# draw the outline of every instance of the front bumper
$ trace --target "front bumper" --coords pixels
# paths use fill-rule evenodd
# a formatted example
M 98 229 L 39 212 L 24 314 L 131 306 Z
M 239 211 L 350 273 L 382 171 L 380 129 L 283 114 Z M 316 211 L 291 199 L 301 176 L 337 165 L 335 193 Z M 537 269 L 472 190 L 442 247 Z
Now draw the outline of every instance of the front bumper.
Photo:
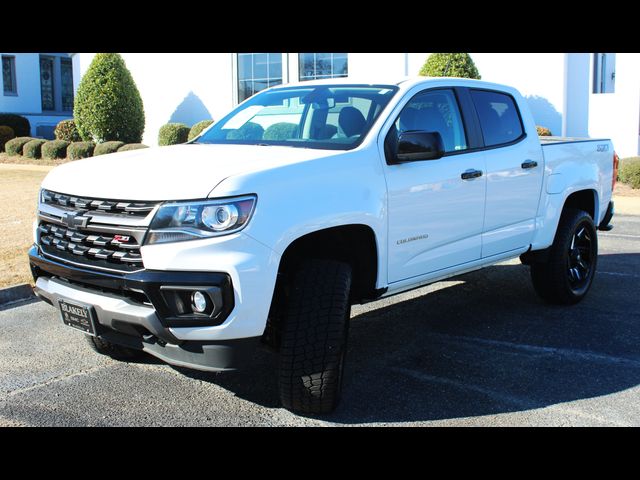
M 193 326 L 194 321 L 204 327 L 223 324 L 234 308 L 233 286 L 230 277 L 224 273 L 159 271 L 145 270 L 129 274 L 117 275 L 89 270 L 60 263 L 45 258 L 35 245 L 29 251 L 30 264 L 35 283 L 35 294 L 56 307 L 59 299 L 67 299 L 90 305 L 95 308 L 99 336 L 114 343 L 145 351 L 171 364 L 204 370 L 215 371 L 234 369 L 241 363 L 247 351 L 258 344 L 260 337 L 213 340 L 182 340 L 175 335 L 175 329 L 185 325 Z M 222 310 L 215 318 L 203 319 L 190 319 L 180 318 L 172 314 L 161 293 L 161 287 L 180 286 L 215 287 L 220 289 L 224 301 Z

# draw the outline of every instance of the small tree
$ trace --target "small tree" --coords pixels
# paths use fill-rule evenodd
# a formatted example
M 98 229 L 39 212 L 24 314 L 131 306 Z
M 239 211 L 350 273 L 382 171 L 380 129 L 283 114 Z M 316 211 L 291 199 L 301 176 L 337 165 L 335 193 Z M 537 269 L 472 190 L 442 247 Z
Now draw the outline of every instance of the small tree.
M 478 79 L 482 79 L 472 59 L 468 53 L 432 53 L 427 59 L 420 71 L 419 75 L 423 76 L 440 77 L 444 76 L 451 77 L 456 77 Z
M 115 141 L 121 141 L 127 143 L 140 143 L 144 130 L 145 120 L 142 100 L 134 81 L 121 56 L 116 53 L 97 53 L 87 71 L 81 80 L 77 91 L 74 108 L 74 118 L 78 132 L 83 140 L 96 142 Z

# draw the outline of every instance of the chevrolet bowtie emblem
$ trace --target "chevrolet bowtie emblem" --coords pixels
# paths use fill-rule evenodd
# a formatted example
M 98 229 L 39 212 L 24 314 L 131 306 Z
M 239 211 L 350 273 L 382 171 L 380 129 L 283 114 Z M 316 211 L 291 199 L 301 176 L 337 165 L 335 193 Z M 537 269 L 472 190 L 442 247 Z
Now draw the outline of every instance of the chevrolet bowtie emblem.
M 73 213 L 65 213 L 61 219 L 63 224 L 64 224 L 69 228 L 75 229 L 76 228 L 85 228 L 89 220 L 89 217 L 82 216 L 75 212 Z

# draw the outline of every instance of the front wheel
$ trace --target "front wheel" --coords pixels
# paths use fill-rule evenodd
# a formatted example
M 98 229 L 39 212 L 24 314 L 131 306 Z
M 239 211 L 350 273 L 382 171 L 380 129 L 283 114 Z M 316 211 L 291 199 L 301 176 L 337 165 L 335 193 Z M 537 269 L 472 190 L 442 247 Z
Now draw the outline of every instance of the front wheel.
M 350 313 L 351 266 L 342 262 L 327 260 L 313 260 L 305 263 L 294 276 L 281 325 L 279 380 L 280 399 L 284 407 L 296 413 L 318 414 L 331 412 L 337 405 L 341 391 Z
M 590 215 L 582 210 L 574 209 L 567 209 L 562 214 L 553 244 L 549 249 L 549 254 L 546 262 L 535 262 L 531 264 L 531 275 L 534 287 L 539 296 L 551 304 L 564 305 L 569 305 L 577 303 L 585 297 L 591 286 L 596 269 L 598 248 L 596 228 Z

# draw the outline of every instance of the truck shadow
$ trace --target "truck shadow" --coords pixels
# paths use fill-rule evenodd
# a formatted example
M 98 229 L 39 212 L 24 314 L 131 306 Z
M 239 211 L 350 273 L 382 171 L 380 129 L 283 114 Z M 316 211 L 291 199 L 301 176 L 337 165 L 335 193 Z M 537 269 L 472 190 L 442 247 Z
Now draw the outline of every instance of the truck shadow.
M 523 411 L 618 392 L 640 384 L 640 303 L 638 287 L 640 255 L 636 254 L 600 255 L 597 275 L 589 295 L 582 303 L 572 307 L 555 307 L 544 304 L 535 294 L 531 285 L 528 267 L 518 264 L 501 264 L 442 283 L 353 309 L 342 402 L 335 412 L 320 418 L 341 424 L 428 421 Z M 252 369 L 215 375 L 181 369 L 189 376 L 214 383 L 249 401 L 271 408 L 279 407 L 276 385 L 276 355 L 257 351 Z

